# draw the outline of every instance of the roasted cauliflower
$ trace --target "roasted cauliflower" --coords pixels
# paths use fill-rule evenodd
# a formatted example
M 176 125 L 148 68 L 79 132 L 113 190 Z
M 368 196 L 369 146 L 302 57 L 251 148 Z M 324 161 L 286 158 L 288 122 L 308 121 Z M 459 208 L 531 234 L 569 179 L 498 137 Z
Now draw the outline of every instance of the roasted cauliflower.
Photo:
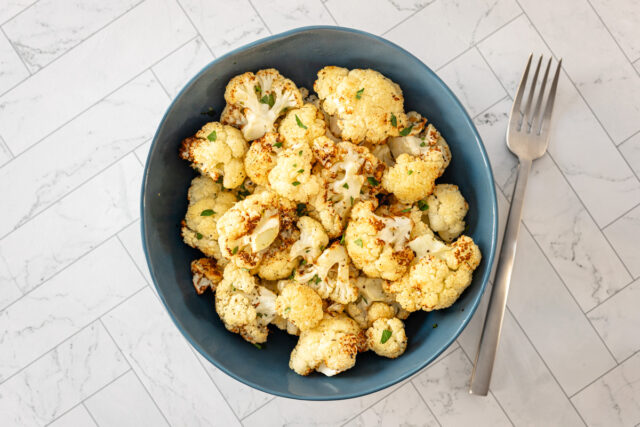
M 405 352 L 407 345 L 407 338 L 403 322 L 397 318 L 393 317 L 387 318 L 383 317 L 374 321 L 371 327 L 366 330 L 367 344 L 369 349 L 381 356 L 389 358 L 396 358 Z
M 319 178 L 311 174 L 313 158 L 313 154 L 308 144 L 304 143 L 298 143 L 286 149 L 277 156 L 276 164 L 270 172 L 268 176 L 269 185 L 279 195 L 294 201 L 305 203 L 315 196 L 320 189 L 321 185 Z
M 203 258 L 192 261 L 191 266 L 192 276 L 192 282 L 198 294 L 203 294 L 208 289 L 215 291 L 219 282 L 223 279 L 222 272 L 216 261 L 210 258 Z
M 307 216 L 301 216 L 296 224 L 300 231 L 300 238 L 292 245 L 289 256 L 293 260 L 300 256 L 307 263 L 313 263 L 320 255 L 324 249 L 328 246 L 329 238 L 320 223 L 312 218 Z
M 310 103 L 306 103 L 302 107 L 289 110 L 279 125 L 278 132 L 284 137 L 285 148 L 301 143 L 311 144 L 314 139 L 326 133 L 326 125 L 323 114 L 316 106 Z
M 450 184 L 437 184 L 433 193 L 426 199 L 429 207 L 427 213 L 431 229 L 439 234 L 442 239 L 447 242 L 451 242 L 463 232 L 466 226 L 464 218 L 468 210 L 468 204 L 460 192 L 458 186 Z
M 323 312 L 322 299 L 313 289 L 306 285 L 293 282 L 289 282 L 282 290 L 276 300 L 276 311 L 282 318 L 292 322 L 299 330 L 304 331 L 314 328 L 323 318 Z
M 272 132 L 268 132 L 263 136 L 253 141 L 246 154 L 244 161 L 244 165 L 247 176 L 255 183 L 259 185 L 266 186 L 269 184 L 268 175 L 275 166 L 277 162 L 277 155 L 283 150 L 282 148 L 284 139 L 278 133 Z

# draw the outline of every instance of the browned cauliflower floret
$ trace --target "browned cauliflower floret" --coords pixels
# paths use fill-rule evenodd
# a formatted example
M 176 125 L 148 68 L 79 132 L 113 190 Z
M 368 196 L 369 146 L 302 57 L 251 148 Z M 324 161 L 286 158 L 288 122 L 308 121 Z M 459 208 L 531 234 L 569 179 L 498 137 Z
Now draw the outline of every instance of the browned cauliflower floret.
M 315 290 L 323 299 L 328 298 L 335 302 L 342 304 L 347 304 L 357 299 L 358 295 L 358 290 L 351 275 L 349 257 L 344 247 L 335 241 L 330 247 L 324 250 L 314 263 L 304 265 L 300 271 L 295 275 L 294 280 L 300 283 L 305 283 Z
M 346 310 L 349 316 L 355 320 L 363 329 L 370 327 L 374 321 L 380 318 L 388 318 L 393 317 L 404 318 L 408 317 L 408 312 L 402 309 L 396 301 L 394 296 L 384 291 L 383 286 L 383 280 L 378 278 L 370 278 L 366 276 L 359 276 L 355 283 L 358 288 L 360 296 L 356 301 L 347 305 Z
M 393 317 L 389 318 L 381 318 L 375 321 L 371 327 L 366 332 L 368 348 L 379 355 L 388 358 L 396 358 L 405 352 L 407 345 L 407 338 L 403 322 L 397 318 Z
M 426 234 L 411 242 L 411 246 L 416 252 L 419 259 L 400 280 L 383 284 L 386 292 L 395 294 L 397 301 L 408 311 L 412 312 L 421 309 L 427 311 L 447 308 L 452 305 L 472 281 L 472 273 L 479 264 L 481 259 L 480 251 L 471 238 L 463 235 L 457 241 L 450 245 L 445 245 Z
M 414 222 L 410 218 L 403 216 L 379 216 L 374 213 L 375 205 L 370 201 L 356 203 L 351 213 L 351 217 L 345 233 L 345 241 L 347 250 L 355 266 L 361 270 L 370 277 L 380 277 L 387 280 L 397 280 L 405 273 L 414 256 L 413 252 L 407 245 Z
M 334 316 L 327 314 L 315 328 L 301 332 L 298 343 L 291 354 L 289 365 L 295 372 L 301 375 L 308 375 L 315 370 L 328 376 L 332 376 L 351 368 L 355 365 L 357 353 L 366 350 L 366 338 L 363 332 L 353 320 L 342 314 Z
M 402 154 L 396 158 L 396 164 L 385 172 L 382 182 L 384 189 L 393 194 L 402 202 L 412 203 L 422 199 L 432 193 L 435 185 L 435 180 L 440 177 L 443 171 L 444 160 L 441 151 L 432 150 L 423 156 L 415 157 L 408 154 Z
M 272 132 L 268 132 L 264 136 L 253 141 L 250 146 L 245 156 L 244 163 L 246 173 L 249 178 L 258 185 L 267 186 L 269 173 L 276 165 L 277 154 L 282 151 L 283 139 L 278 133 Z
M 261 137 L 267 132 L 274 131 L 274 123 L 287 109 L 301 107 L 303 103 L 301 93 L 293 82 L 283 76 L 275 69 L 263 69 L 256 73 L 248 72 L 234 77 L 227 85 L 224 96 L 227 104 L 222 113 L 221 122 L 240 128 L 247 142 Z
M 298 328 L 302 331 L 308 330 L 316 326 L 323 319 L 323 313 L 322 300 L 318 294 L 308 286 L 290 281 L 284 288 L 278 296 L 276 300 L 276 312 L 283 318 L 292 322 Z
M 299 202 L 306 203 L 317 194 L 321 186 L 321 182 L 316 176 L 311 175 L 311 171 L 314 158 L 311 149 L 307 143 L 298 143 L 286 149 L 278 155 L 275 165 L 268 175 L 269 184 L 272 189 L 281 196 Z
M 267 325 L 272 321 L 276 314 L 275 310 L 276 294 L 264 287 L 259 285 L 255 278 L 247 271 L 236 267 L 233 263 L 229 263 L 225 268 L 223 275 L 223 279 L 218 285 L 215 296 L 215 308 L 221 320 L 229 331 L 240 334 L 244 339 L 252 343 L 262 343 L 266 341 L 268 333 Z
M 437 232 L 442 239 L 447 242 L 451 242 L 463 232 L 466 225 L 464 219 L 469 207 L 457 186 L 452 184 L 437 184 L 433 193 L 427 198 L 428 208 L 427 213 L 430 227 L 433 231 Z
M 216 262 L 216 261 L 210 258 L 202 258 L 192 261 L 191 266 L 192 275 L 193 275 L 192 281 L 197 293 L 202 294 L 208 289 L 215 291 L 218 283 L 223 279 L 221 267 Z
M 289 232 L 294 229 L 295 205 L 291 202 L 278 196 L 270 191 L 266 191 L 250 195 L 244 200 L 237 203 L 220 218 L 217 223 L 217 230 L 219 234 L 219 244 L 223 256 L 242 268 L 253 269 L 259 265 L 267 249 L 276 239 L 279 235 Z
M 323 113 L 316 108 L 313 104 L 308 103 L 299 108 L 289 110 L 279 125 L 278 131 L 284 138 L 285 147 L 287 148 L 296 144 L 301 143 L 311 144 L 314 139 L 320 136 L 325 135 L 326 129 Z
M 350 71 L 344 68 L 329 66 L 318 71 L 318 78 L 314 84 L 314 88 L 322 102 L 323 109 L 330 115 L 337 119 L 338 136 L 355 143 L 359 143 L 365 140 L 375 143 L 381 143 L 391 136 L 398 136 L 401 130 L 407 126 L 407 120 L 404 110 L 404 100 L 402 91 L 398 85 L 378 72 L 370 69 L 354 69 Z
M 320 255 L 329 242 L 329 238 L 320 223 L 308 216 L 304 216 L 299 218 L 297 225 L 300 231 L 300 238 L 291 246 L 290 257 L 294 261 L 297 257 L 301 257 L 308 263 L 313 263 Z
M 235 128 L 215 122 L 206 123 L 193 137 L 186 138 L 182 143 L 179 154 L 184 159 L 192 162 L 192 167 L 215 180 L 223 177 L 222 185 L 226 188 L 234 188 L 240 185 L 246 176 L 244 171 L 243 158 L 248 146 L 241 133 Z
M 261 278 L 268 280 L 277 280 L 289 277 L 297 265 L 297 260 L 290 256 L 293 244 L 297 241 L 299 234 L 296 230 L 292 230 L 289 237 L 279 236 L 266 250 L 259 265 L 257 273 Z
M 414 127 L 411 133 L 405 136 L 395 137 L 389 139 L 389 147 L 393 155 L 396 159 L 402 154 L 408 154 L 417 157 L 423 156 L 430 151 L 436 150 L 442 153 L 444 161 L 443 170 L 449 165 L 452 157 L 449 147 L 445 140 L 431 123 L 419 134 L 415 134 L 414 130 L 421 129 L 418 127 Z M 424 127 L 424 123 L 420 126 Z

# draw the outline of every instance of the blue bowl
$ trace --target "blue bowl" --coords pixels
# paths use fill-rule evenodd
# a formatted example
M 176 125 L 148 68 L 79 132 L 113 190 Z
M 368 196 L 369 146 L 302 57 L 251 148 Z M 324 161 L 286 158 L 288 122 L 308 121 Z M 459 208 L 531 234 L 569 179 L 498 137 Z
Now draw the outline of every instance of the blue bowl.
M 166 112 L 155 135 L 144 171 L 141 206 L 143 244 L 152 278 L 162 301 L 176 325 L 193 346 L 214 365 L 232 377 L 259 390 L 289 398 L 313 400 L 330 400 L 351 398 L 378 391 L 406 378 L 425 367 L 450 345 L 466 326 L 476 309 L 489 277 L 497 241 L 497 205 L 491 168 L 484 147 L 471 119 L 450 89 L 422 62 L 399 46 L 365 32 L 336 27 L 306 27 L 269 37 L 233 51 L 211 62 L 183 88 Z M 440 181 L 459 185 L 470 206 L 467 218 L 469 233 L 483 252 L 483 260 L 475 273 L 473 282 L 454 305 L 447 310 L 415 313 L 405 322 L 409 345 L 404 355 L 394 360 L 379 357 L 370 352 L 359 355 L 353 369 L 334 377 L 315 374 L 303 378 L 288 368 L 289 355 L 297 339 L 278 330 L 272 332 L 264 348 L 260 350 L 225 329 L 215 312 L 213 294 L 198 296 L 191 285 L 190 261 L 202 255 L 182 243 L 178 226 L 187 209 L 187 190 L 194 173 L 185 161 L 178 158 L 178 147 L 183 138 L 192 135 L 207 121 L 217 120 L 224 106 L 223 96 L 226 83 L 235 75 L 264 68 L 274 67 L 297 84 L 311 89 L 318 70 L 326 65 L 375 69 L 399 84 L 404 92 L 406 111 L 416 110 L 427 117 L 441 132 L 450 145 L 453 161 Z M 214 118 L 201 114 L 213 108 L 216 113 Z

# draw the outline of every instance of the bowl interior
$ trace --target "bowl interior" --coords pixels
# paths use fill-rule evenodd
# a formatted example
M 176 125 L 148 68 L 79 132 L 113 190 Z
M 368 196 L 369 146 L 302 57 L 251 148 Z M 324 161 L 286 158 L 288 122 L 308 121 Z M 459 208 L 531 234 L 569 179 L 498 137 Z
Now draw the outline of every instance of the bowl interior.
M 156 133 L 146 164 L 142 195 L 142 228 L 144 245 L 151 273 L 160 296 L 177 326 L 198 351 L 218 367 L 240 381 L 267 392 L 287 397 L 318 400 L 349 398 L 369 393 L 388 386 L 414 373 L 436 358 L 460 333 L 474 312 L 487 281 L 495 250 L 497 227 L 497 208 L 490 165 L 478 134 L 460 103 L 440 79 L 419 60 L 392 43 L 362 32 L 332 27 L 313 27 L 295 30 L 254 43 L 213 61 L 186 86 L 170 106 Z M 224 88 L 230 78 L 245 71 L 273 67 L 299 85 L 312 89 L 317 71 L 325 65 L 376 69 L 399 84 L 404 92 L 406 111 L 416 110 L 427 117 L 441 132 L 451 147 L 453 161 L 440 181 L 459 185 L 470 206 L 467 218 L 469 233 L 483 252 L 483 261 L 475 273 L 473 282 L 453 306 L 444 311 L 415 313 L 406 322 L 409 345 L 405 354 L 396 360 L 380 358 L 370 352 L 359 355 L 355 368 L 330 379 L 322 375 L 299 376 L 288 368 L 289 355 L 297 339 L 277 330 L 272 332 L 264 348 L 260 350 L 242 340 L 239 336 L 227 332 L 215 312 L 212 293 L 197 296 L 191 283 L 190 261 L 201 255 L 181 242 L 179 224 L 185 213 L 189 183 L 195 175 L 186 162 L 178 158 L 177 151 L 182 139 L 193 134 L 207 121 L 218 120 L 224 105 Z M 212 117 L 205 114 L 211 107 L 215 113 Z

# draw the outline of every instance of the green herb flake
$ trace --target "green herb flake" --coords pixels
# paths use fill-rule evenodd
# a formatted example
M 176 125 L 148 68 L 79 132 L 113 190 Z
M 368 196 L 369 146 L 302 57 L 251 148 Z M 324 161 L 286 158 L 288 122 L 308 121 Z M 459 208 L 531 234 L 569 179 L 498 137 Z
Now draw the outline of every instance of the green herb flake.
M 293 280 L 295 276 L 295 271 L 292 271 L 292 272 L 288 278 L 289 280 Z
M 419 200 L 418 203 L 418 208 L 422 211 L 424 211 L 428 209 L 428 205 L 425 201 L 421 200 Z
M 368 303 L 368 301 L 364 295 L 362 295 L 362 299 L 367 305 Z
M 402 213 L 406 213 L 411 211 L 411 208 L 406 208 L 401 211 Z
M 239 249 L 239 247 L 237 246 L 233 248 L 232 253 L 233 255 L 237 254 L 237 253 Z
M 261 318 L 265 315 L 263 313 L 256 313 L 257 317 Z
M 352 195 L 350 198 L 351 206 L 355 205 L 354 204 L 354 199 Z
M 258 96 L 260 96 L 262 92 L 261 87 L 257 85 L 254 85 L 254 90 L 257 95 L 258 93 Z
M 426 145 L 426 144 L 424 141 L 420 143 L 420 147 L 425 147 Z
M 354 240 L 354 243 L 360 247 L 363 247 L 363 240 L 362 242 L 361 238 L 357 238 L 359 239 Z
M 295 116 L 296 122 L 299 128 L 307 129 L 307 126 L 303 124 L 303 123 L 297 115 L 297 113 Z
M 348 189 L 349 189 L 349 187 L 348 183 L 344 183 L 342 186 L 343 188 Z
M 322 281 L 321 280 L 318 276 L 317 274 L 312 278 L 312 282 L 313 280 L 315 284 L 317 284 Z
M 355 98 L 357 99 L 361 99 L 362 95 L 364 91 L 364 88 L 362 88 L 356 92 Z
M 196 237 L 199 241 L 200 240 L 204 237 L 203 236 L 202 234 L 198 232 L 196 235 Z
M 340 240 L 340 244 L 343 245 L 344 245 L 345 241 L 345 235 L 343 234 Z
M 223 176 L 219 176 L 216 181 L 216 183 L 221 184 L 222 184 L 223 180 Z
M 237 289 L 236 290 L 235 286 L 231 285 L 232 291 L 234 291 L 234 293 Z
M 410 170 L 406 173 L 409 175 L 413 174 L 413 170 Z
M 299 181 L 293 181 L 292 184 L 293 186 L 297 186 L 301 184 L 300 183 Z
M 298 154 L 300 156 L 302 156 L 303 152 L 303 150 L 300 150 Z
M 297 163 L 294 163 L 293 166 L 294 168 L 297 167 Z
M 407 136 L 411 131 L 413 127 L 413 124 L 408 127 L 406 127 L 399 132 L 400 136 Z
M 379 183 L 375 178 L 371 177 L 367 177 L 367 180 L 371 186 L 375 186 L 379 185 Z
M 393 127 L 397 127 L 397 120 L 396 116 L 392 113 L 391 112 L 391 116 L 390 120 L 391 124 Z
M 283 142 L 278 142 L 273 145 L 273 146 L 277 148 L 281 148 L 283 144 L 281 143 Z
M 207 210 L 203 210 L 200 215 L 203 216 L 211 216 L 215 214 L 215 211 L 211 209 L 205 209 Z
M 253 343 L 253 344 L 257 349 L 262 350 L 263 348 L 263 346 L 261 344 L 257 343 Z
M 306 264 L 308 262 L 304 259 L 302 259 L 300 263 L 300 266 L 302 266 Z
M 291 307 L 286 307 L 284 311 L 285 314 L 287 314 L 291 311 Z
M 304 216 L 306 213 L 306 204 L 302 203 L 298 203 L 296 207 L 296 211 L 298 216 Z
M 268 94 L 270 95 L 265 95 L 261 97 L 260 102 L 260 103 L 269 105 L 270 108 L 272 108 L 275 102 L 275 98 L 273 93 Z
M 324 251 L 325 247 L 324 245 L 320 245 L 319 248 L 321 252 Z
M 384 344 L 388 341 L 392 334 L 392 331 L 391 331 L 387 329 L 383 330 L 381 337 L 381 343 Z
M 214 117 L 216 114 L 215 110 L 211 107 L 209 107 L 207 111 L 205 111 L 201 112 L 201 115 L 206 115 L 210 117 Z
M 217 137 L 217 134 L 215 130 L 211 132 L 207 137 L 208 140 L 214 142 L 212 141 L 216 141 Z
M 304 171 L 304 169 L 300 169 L 296 172 L 299 173 L 303 173 Z
M 434 323 L 432 327 L 433 329 L 434 327 L 434 329 L 438 327 L 438 324 L 436 323 Z

